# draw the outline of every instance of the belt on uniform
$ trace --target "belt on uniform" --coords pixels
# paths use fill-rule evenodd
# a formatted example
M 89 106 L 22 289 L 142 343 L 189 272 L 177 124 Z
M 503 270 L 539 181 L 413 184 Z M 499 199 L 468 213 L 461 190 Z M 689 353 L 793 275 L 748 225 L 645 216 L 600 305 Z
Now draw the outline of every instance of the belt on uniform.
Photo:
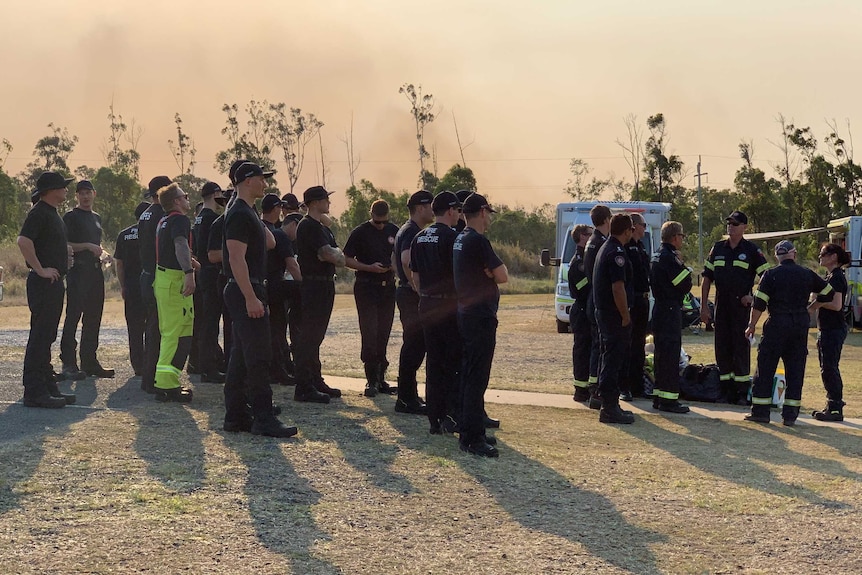
M 377 286 L 385 286 L 390 285 L 394 283 L 394 279 L 382 280 L 376 280 L 368 278 L 369 279 L 363 278 L 356 278 L 355 283 L 371 284 Z
M 97 261 L 93 262 L 93 261 L 88 262 L 84 261 L 79 261 L 75 260 L 73 267 L 76 267 L 80 269 L 84 269 L 93 267 L 96 269 L 101 269 L 101 262 L 97 260 Z
M 419 293 L 420 297 L 435 299 L 457 299 L 457 294 L 429 294 Z
M 253 285 L 266 286 L 268 282 L 264 278 L 263 280 L 256 278 L 249 278 L 249 282 Z M 227 283 L 235 284 L 238 283 L 234 278 L 228 278 Z
M 335 282 L 335 275 L 303 275 L 302 277 L 303 281 L 312 281 L 331 282 Z

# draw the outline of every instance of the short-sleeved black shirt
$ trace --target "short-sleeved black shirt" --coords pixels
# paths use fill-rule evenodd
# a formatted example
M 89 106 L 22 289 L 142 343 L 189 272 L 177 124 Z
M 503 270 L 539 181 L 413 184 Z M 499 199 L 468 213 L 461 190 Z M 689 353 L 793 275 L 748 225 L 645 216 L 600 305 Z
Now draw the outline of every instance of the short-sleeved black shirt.
M 808 316 L 807 306 L 810 294 L 815 293 L 831 300 L 833 287 L 813 271 L 797 264 L 792 259 L 786 259 L 777 266 L 770 269 L 764 273 L 754 297 L 753 307 L 762 312 L 768 308 L 770 316 L 782 314 L 788 314 L 796 316 L 801 319 Z
M 409 250 L 414 238 L 421 230 L 418 224 L 411 219 L 403 224 L 396 235 L 395 244 L 395 255 L 396 273 L 399 281 L 399 285 L 403 287 L 411 287 L 408 279 L 404 271 L 401 259 L 401 253 L 405 250 Z
M 377 229 L 371 222 L 367 221 L 355 228 L 348 237 L 343 251 L 346 257 L 354 257 L 361 263 L 370 265 L 376 263 L 387 267 L 391 266 L 391 258 L 399 228 L 391 223 L 387 222 L 382 229 Z M 356 278 L 384 281 L 392 279 L 393 271 L 384 274 L 362 271 L 356 271 Z
M 265 228 L 256 211 L 243 200 L 238 197 L 235 202 L 225 215 L 224 224 L 224 236 L 223 261 L 226 277 L 231 278 L 235 277 L 230 267 L 227 240 L 235 240 L 247 245 L 245 257 L 248 268 L 250 281 L 263 281 L 266 277 L 266 241 Z
M 458 300 L 458 310 L 459 314 L 487 317 L 495 317 L 499 306 L 499 289 L 494 279 L 487 276 L 485 270 L 493 271 L 503 263 L 494 251 L 488 238 L 467 226 L 464 231 L 456 237 L 453 247 L 453 271 Z
M 207 251 L 223 251 L 224 247 L 224 238 L 223 234 L 224 226 L 224 221 L 225 215 L 221 213 L 213 222 L 210 228 L 208 240 Z M 219 267 L 219 272 L 223 275 L 225 274 L 224 261 Z
M 733 298 L 739 298 L 750 294 L 756 277 L 763 274 L 770 266 L 762 252 L 755 244 L 743 238 L 735 248 L 731 248 L 729 240 L 723 240 L 716 243 L 711 250 L 704 264 L 703 276 L 714 282 L 716 289 L 716 299 Z
M 209 247 L 209 238 L 212 225 L 218 216 L 211 208 L 204 207 L 195 219 L 193 231 L 193 254 L 200 263 L 203 268 L 215 267 L 217 265 L 210 262 L 207 255 Z
M 100 215 L 94 212 L 81 209 L 77 207 L 65 213 L 63 217 L 67 233 L 67 242 L 72 243 L 91 243 L 100 246 L 102 237 L 102 228 Z M 76 264 L 94 264 L 98 258 L 89 250 L 82 250 L 74 253 L 74 260 Z
M 641 241 L 633 239 L 625 246 L 633 269 L 633 289 L 636 294 L 642 294 L 650 291 L 650 263 L 651 259 L 646 252 Z
M 273 233 L 276 245 L 273 249 L 267 250 L 267 279 L 269 282 L 282 281 L 286 270 L 285 259 L 294 256 L 294 252 L 292 247 L 292 243 L 286 233 L 278 226 L 274 225 L 270 222 L 264 221 L 265 226 Z
M 142 270 L 151 274 L 155 274 L 156 258 L 156 229 L 160 220 L 164 215 L 164 211 L 160 204 L 154 203 L 141 214 L 138 225 L 139 246 Z
M 848 285 L 843 268 L 837 267 L 827 276 L 826 280 L 832 288 L 832 292 L 818 297 L 818 301 L 831 302 L 835 293 L 841 293 L 842 308 L 848 289 Z M 818 321 L 818 325 L 821 330 L 830 329 L 837 329 L 846 327 L 843 309 L 841 311 L 829 310 L 821 307 L 818 311 L 819 316 Z
M 31 208 L 26 217 L 19 235 L 30 239 L 34 245 L 36 256 L 43 268 L 56 268 L 62 276 L 67 272 L 67 240 L 65 224 L 55 208 L 43 201 L 39 201 Z
M 179 270 L 183 269 L 176 256 L 176 251 L 174 241 L 177 238 L 182 238 L 188 242 L 191 230 L 191 223 L 188 217 L 179 212 L 172 212 L 164 216 L 160 221 L 157 230 L 157 265 L 168 269 Z
M 417 234 L 411 246 L 411 270 L 420 275 L 420 295 L 452 295 L 456 294 L 453 272 L 453 247 L 458 234 L 449 226 L 439 223 L 435 223 Z
M 304 280 L 312 278 L 332 277 L 335 272 L 335 267 L 332 263 L 319 260 L 317 256 L 318 250 L 324 246 L 338 247 L 331 230 L 312 217 L 306 216 L 297 225 L 297 236 L 296 240 L 297 246 L 298 263 Z
M 119 233 L 116 242 L 114 253 L 114 259 L 122 261 L 123 267 L 124 282 L 128 289 L 131 287 L 137 287 L 139 292 L 141 268 L 141 263 L 139 245 L 138 223 L 126 228 Z
M 632 274 L 632 267 L 627 255 L 625 249 L 615 237 L 610 236 L 598 251 L 593 272 L 593 298 L 596 309 L 607 311 L 618 311 L 613 296 L 612 285 L 620 281 L 624 282 L 627 298 L 627 304 L 630 308 L 633 297 Z

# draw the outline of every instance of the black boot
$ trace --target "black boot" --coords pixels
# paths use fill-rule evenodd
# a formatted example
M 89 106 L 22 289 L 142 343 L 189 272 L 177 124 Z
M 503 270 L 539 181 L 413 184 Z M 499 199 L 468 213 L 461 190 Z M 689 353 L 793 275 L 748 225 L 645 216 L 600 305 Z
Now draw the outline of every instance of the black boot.
M 838 422 L 843 421 L 843 406 L 846 405 L 844 401 L 828 401 L 824 409 L 820 411 L 813 411 L 812 416 L 819 421 L 829 421 Z
M 789 406 L 785 404 L 782 408 L 782 412 L 783 424 L 786 426 L 793 426 L 798 418 L 800 407 L 796 406 Z
M 294 400 L 300 402 L 321 403 L 326 404 L 330 403 L 330 397 L 328 394 L 317 391 L 314 386 L 307 382 L 300 382 L 295 386 Z
M 385 373 L 389 363 L 381 362 L 376 365 L 377 370 L 376 373 L 376 381 L 378 392 L 389 395 L 393 395 L 397 394 L 397 387 L 392 387 L 389 383 L 385 381 Z
M 629 412 L 624 412 L 617 403 L 612 404 L 603 402 L 599 414 L 599 421 L 602 423 L 625 424 L 630 424 L 634 423 L 634 416 Z
M 367 397 L 375 397 L 378 393 L 378 384 L 377 380 L 378 374 L 378 368 L 377 364 L 365 363 L 364 367 L 366 379 L 366 386 L 363 394 Z
M 588 405 L 590 409 L 600 410 L 602 406 L 602 399 L 598 391 L 598 384 L 591 384 L 588 386 L 589 392 L 589 398 Z

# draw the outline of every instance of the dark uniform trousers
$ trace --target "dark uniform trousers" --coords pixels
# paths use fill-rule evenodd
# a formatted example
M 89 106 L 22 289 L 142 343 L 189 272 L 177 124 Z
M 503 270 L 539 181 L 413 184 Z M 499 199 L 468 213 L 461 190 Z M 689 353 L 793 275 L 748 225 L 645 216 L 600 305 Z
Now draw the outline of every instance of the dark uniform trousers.
M 410 286 L 399 286 L 396 291 L 396 300 L 402 325 L 403 339 L 399 360 L 398 379 L 398 400 L 409 401 L 418 397 L 417 382 L 416 375 L 425 357 L 426 345 L 419 315 L 419 296 Z
M 843 399 L 843 383 L 839 369 L 839 365 L 842 348 L 848 333 L 848 328 L 846 324 L 839 328 L 829 329 L 821 329 L 817 345 L 818 352 L 821 368 L 821 378 L 826 391 L 828 401 L 839 404 Z
M 357 308 L 361 338 L 361 361 L 365 364 L 382 364 L 385 368 L 388 364 L 386 355 L 388 343 L 394 318 L 395 304 L 395 284 L 391 278 L 384 281 L 378 281 L 363 278 L 355 280 L 354 289 L 354 296 Z
M 81 262 L 75 265 L 67 272 L 67 307 L 60 347 L 60 360 L 65 365 L 78 365 L 76 354 L 76 334 L 78 323 L 81 322 L 80 368 L 84 370 L 96 369 L 98 365 L 96 354 L 99 343 L 99 333 L 105 298 L 105 289 L 104 276 L 99 263 L 92 261 L 88 263 Z
M 141 374 L 144 363 L 144 339 L 146 323 L 146 310 L 141 295 L 139 278 L 135 285 L 126 285 L 126 291 L 124 301 L 124 313 L 127 327 L 129 346 L 129 358 L 135 374 Z
M 620 386 L 621 391 L 627 391 L 635 395 L 643 395 L 643 375 L 645 360 L 645 342 L 648 329 L 649 317 L 649 292 L 641 294 L 636 293 L 630 312 L 632 332 L 631 339 L 629 364 L 622 374 Z
M 654 356 L 655 394 L 660 398 L 671 401 L 678 400 L 679 396 L 679 385 L 680 373 L 679 369 L 682 340 L 681 332 L 682 328 L 682 307 L 678 302 L 671 300 L 657 300 L 654 305 L 652 323 L 655 349 Z
M 144 360 L 141 372 L 142 387 L 154 387 L 156 367 L 159 355 L 161 338 L 158 319 L 158 310 L 153 287 L 154 275 L 142 270 L 141 277 L 141 294 L 146 310 L 146 319 L 144 349 Z
M 227 283 L 227 278 L 223 273 L 219 273 L 217 280 L 217 289 L 219 296 L 219 300 L 222 307 L 222 326 L 223 338 L 224 360 L 225 365 L 229 365 L 230 354 L 233 346 L 233 335 L 232 322 L 229 309 L 223 296 Z
M 199 276 L 199 283 L 195 293 L 200 293 L 200 308 L 196 309 L 195 322 L 195 334 L 198 344 L 197 365 L 202 373 L 213 373 L 218 371 L 220 356 L 218 345 L 219 321 L 222 314 L 223 298 L 218 286 L 218 268 L 208 268 L 201 269 Z
M 300 333 L 302 318 L 301 282 L 293 280 L 286 280 L 286 290 L 285 311 L 288 325 L 289 339 L 289 345 L 286 341 L 285 356 L 285 366 L 289 374 L 295 375 L 296 371 L 294 350 L 300 337 Z
M 598 378 L 598 392 L 605 408 L 619 403 L 619 381 L 623 366 L 628 360 L 630 350 L 631 334 L 631 323 L 627 326 L 622 326 L 620 313 L 615 310 L 608 310 L 596 309 L 595 314 L 601 339 L 600 344 L 601 354 Z
M 496 343 L 497 319 L 493 317 L 477 316 L 458 313 L 459 329 L 463 343 L 461 404 L 462 408 L 461 417 L 458 421 L 460 432 L 460 444 L 470 444 L 485 435 L 484 420 L 484 395 L 489 383 L 490 375 Z
M 233 282 L 228 282 L 224 291 L 224 301 L 231 311 L 234 347 L 230 357 L 224 390 L 226 410 L 225 420 L 241 420 L 246 417 L 247 405 L 251 405 L 252 413 L 255 418 L 268 416 L 272 410 L 272 392 L 270 384 L 271 343 L 268 311 L 260 318 L 250 318 L 247 313 L 245 299 L 238 285 Z M 266 311 L 266 290 L 264 286 L 252 284 L 255 294 L 264 304 Z
M 188 365 L 191 366 L 199 372 L 204 372 L 201 368 L 200 353 L 200 333 L 202 328 L 203 314 L 203 299 L 201 291 L 199 287 L 200 281 L 200 273 L 195 271 L 195 290 L 192 295 L 193 300 L 194 318 L 194 322 L 191 339 L 190 349 L 188 355 Z
M 572 359 L 574 386 L 587 389 L 589 382 L 591 352 L 592 344 L 592 331 L 585 309 L 580 308 L 576 302 L 570 308 L 570 323 L 573 335 Z
M 461 415 L 461 391 L 460 372 L 463 345 L 459 331 L 457 311 L 457 300 L 454 295 L 450 298 L 420 297 L 419 310 L 427 352 L 426 365 L 426 402 L 429 421 L 433 424 L 438 422 L 448 415 L 457 421 Z
M 51 364 L 51 347 L 57 338 L 59 322 L 62 314 L 65 292 L 64 279 L 52 282 L 31 271 L 27 276 L 26 287 L 28 306 L 31 313 L 30 331 L 24 359 L 23 374 L 24 398 L 35 398 L 49 393 L 49 386 L 53 381 L 53 368 Z
M 761 341 L 758 347 L 757 369 L 754 379 L 752 414 L 768 416 L 773 392 L 774 377 L 779 360 L 784 360 L 786 388 L 782 414 L 784 419 L 796 419 L 800 409 L 804 374 L 807 357 L 807 341 L 810 321 L 809 314 L 804 313 L 783 313 L 771 314 L 764 325 Z
M 749 341 L 745 336 L 745 331 L 748 325 L 751 308 L 742 305 L 738 297 L 732 296 L 722 297 L 720 289 L 717 295 L 714 316 L 715 344 L 715 354 L 720 376 L 723 381 L 733 382 L 740 398 L 747 396 L 750 380 L 750 357 L 751 349 Z
M 598 377 L 601 367 L 601 339 L 596 314 L 596 309 L 594 305 L 592 291 L 588 297 L 586 309 L 586 314 L 590 329 L 590 334 L 591 342 L 590 346 L 589 375 L 588 380 L 589 384 L 596 384 L 598 381 Z
M 269 280 L 267 284 L 267 293 L 269 306 L 272 355 L 271 373 L 274 380 L 283 381 L 283 373 L 287 372 L 286 365 L 287 341 L 287 319 L 286 306 L 288 286 L 286 281 L 282 280 L 277 281 Z
M 323 281 L 312 279 L 304 279 L 302 283 L 301 294 L 303 306 L 301 336 L 295 344 L 296 349 L 297 387 L 310 387 L 322 379 L 321 371 L 322 367 L 320 359 L 320 347 L 325 337 L 334 303 L 335 291 L 335 285 L 333 281 Z

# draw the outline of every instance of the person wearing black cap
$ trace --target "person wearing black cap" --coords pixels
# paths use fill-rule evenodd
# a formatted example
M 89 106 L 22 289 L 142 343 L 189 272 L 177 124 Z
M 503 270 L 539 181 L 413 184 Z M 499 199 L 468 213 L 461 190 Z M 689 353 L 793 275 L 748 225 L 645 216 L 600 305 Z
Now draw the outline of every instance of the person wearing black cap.
M 299 340 L 294 342 L 297 373 L 294 400 L 305 402 L 329 403 L 331 397 L 341 397 L 341 391 L 325 385 L 321 373 L 320 346 L 324 339 L 334 303 L 335 289 L 334 280 L 335 268 L 345 266 L 345 256 L 339 248 L 330 229 L 322 224 L 321 219 L 330 211 L 330 193 L 321 186 L 314 186 L 304 191 L 303 200 L 309 212 L 298 224 L 296 234 L 297 250 L 302 277 L 301 292 L 303 310 Z
M 27 303 L 31 314 L 30 329 L 23 367 L 24 405 L 29 407 L 60 408 L 75 402 L 75 395 L 61 394 L 56 383 L 51 362 L 51 347 L 57 336 L 65 292 L 64 279 L 68 268 L 70 256 L 67 242 L 65 226 L 56 209 L 65 201 L 68 186 L 73 180 L 55 172 L 45 172 L 39 176 L 33 196 L 34 204 L 26 216 L 17 240 L 17 244 L 30 271 L 26 281 Z
M 749 218 L 742 212 L 736 209 L 726 218 L 728 239 L 716 242 L 704 263 L 703 280 L 701 291 L 701 320 L 706 324 L 714 320 L 714 341 L 716 361 L 721 379 L 733 393 L 729 400 L 741 403 L 746 402 L 750 383 L 750 345 L 744 334 L 749 317 L 749 309 L 754 301 L 752 290 L 756 278 L 764 273 L 770 267 L 758 246 L 743 237 Z M 716 287 L 715 308 L 715 318 L 711 317 L 708 300 L 713 283 Z
M 300 204 L 296 195 L 292 193 L 285 193 L 281 199 L 281 204 L 282 216 L 285 217 L 290 214 L 298 214 L 302 215 L 300 209 Z
M 763 333 L 758 348 L 757 367 L 754 379 L 751 412 L 745 420 L 763 423 L 770 423 L 770 407 L 772 403 L 774 378 L 779 359 L 784 362 L 786 386 L 782 415 L 784 426 L 794 426 L 799 413 L 807 355 L 807 343 L 810 321 L 808 307 L 810 294 L 817 294 L 818 301 L 827 302 L 833 299 L 833 287 L 813 271 L 795 263 L 797 251 L 791 241 L 783 240 L 776 245 L 775 252 L 779 265 L 765 272 L 756 291 L 749 321 L 743 336 L 749 338 L 754 336 L 758 322 L 764 311 L 769 310 L 769 317 L 763 328 Z
M 135 208 L 135 224 L 124 229 L 119 233 L 115 243 L 114 262 L 124 304 L 124 313 L 127 326 L 129 346 L 129 358 L 135 375 L 140 375 L 143 369 L 144 357 L 144 334 L 146 323 L 146 310 L 142 300 L 140 279 L 141 269 L 138 228 L 138 219 L 149 204 L 143 202 Z
M 266 275 L 272 350 L 271 373 L 273 382 L 283 385 L 294 384 L 294 374 L 287 371 L 286 364 L 287 342 L 287 320 L 285 306 L 287 291 L 285 276 L 288 261 L 295 263 L 292 243 L 285 232 L 281 229 L 280 220 L 282 202 L 276 194 L 265 194 L 261 202 L 261 219 L 274 237 L 275 246 L 267 251 Z
M 138 232 L 141 267 L 141 294 L 146 310 L 146 321 L 144 347 L 144 357 L 141 372 L 141 389 L 147 393 L 155 394 L 155 374 L 158 361 L 161 336 L 159 330 L 158 308 L 153 290 L 156 267 L 156 230 L 159 222 L 165 213 L 158 201 L 154 201 L 141 215 L 138 224 Z M 171 180 L 166 176 L 157 176 L 149 182 L 147 190 L 144 195 L 145 199 L 155 200 L 158 190 L 171 184 Z
M 434 195 L 423 189 L 411 195 L 407 204 L 410 218 L 399 230 L 396 236 L 394 257 L 398 283 L 396 291 L 396 301 L 402 326 L 402 345 L 399 358 L 398 381 L 398 396 L 395 406 L 397 412 L 423 415 L 427 414 L 425 404 L 418 396 L 418 384 L 416 375 L 425 357 L 425 342 L 418 310 L 419 304 L 419 297 L 412 284 L 412 272 L 410 268 L 410 248 L 413 240 L 420 231 L 433 221 L 432 205 Z
M 455 192 L 455 194 L 460 204 L 463 204 L 466 200 L 474 191 L 462 189 Z M 466 221 L 462 213 L 453 228 L 457 235 L 466 227 Z
M 645 342 L 648 330 L 650 310 L 650 257 L 645 250 L 642 240 L 646 234 L 646 222 L 641 213 L 630 213 L 633 224 L 633 232 L 631 240 L 625 247 L 633 270 L 633 285 L 634 297 L 631 310 L 632 332 L 630 350 L 630 357 L 627 368 L 623 370 L 620 380 L 621 399 L 625 401 L 631 401 L 634 397 L 643 395 L 643 377 L 645 361 Z M 690 285 L 685 293 L 691 289 Z
M 68 242 L 74 252 L 74 263 L 68 273 L 67 284 L 67 306 L 60 346 L 60 358 L 63 365 L 63 376 L 67 379 L 81 379 L 87 375 L 105 378 L 114 378 L 114 370 L 103 368 L 96 357 L 99 340 L 99 333 L 104 304 L 105 287 L 102 269 L 102 259 L 110 263 L 110 255 L 101 248 L 102 231 L 101 218 L 93 209 L 96 192 L 90 181 L 82 180 L 76 186 L 76 207 L 64 215 L 63 219 L 66 226 Z M 78 369 L 76 334 L 79 322 L 82 324 L 80 354 L 82 371 Z
M 592 236 L 588 239 L 584 253 L 584 266 L 588 282 L 586 287 L 587 293 L 586 311 L 591 333 L 591 342 L 588 387 L 589 396 L 588 404 L 591 409 L 601 409 L 602 400 L 598 392 L 598 377 L 601 367 L 601 339 L 596 318 L 593 287 L 595 286 L 594 271 L 598 252 L 607 240 L 610 233 L 610 223 L 613 215 L 607 205 L 597 204 L 590 211 L 590 218 L 594 228 Z
M 272 355 L 266 285 L 266 251 L 276 244 L 272 234 L 261 221 L 254 208 L 255 200 L 263 197 L 267 179 L 274 174 L 270 171 L 264 171 L 259 165 L 247 162 L 237 168 L 234 177 L 237 195 L 233 205 L 225 212 L 223 262 L 228 281 L 223 295 L 233 322 L 235 348 L 231 352 L 224 390 L 226 412 L 224 422 L 224 431 L 249 431 L 253 434 L 277 437 L 290 437 L 297 434 L 297 428 L 283 424 L 273 412 L 270 366 Z
M 436 222 L 418 233 L 412 242 L 410 259 L 413 281 L 417 287 L 420 299 L 418 308 L 427 350 L 426 367 L 426 388 L 427 410 L 431 434 L 453 433 L 457 428 L 456 422 L 460 417 L 460 366 L 462 355 L 462 343 L 458 329 L 457 312 L 457 293 L 455 287 L 453 271 L 453 248 L 457 234 L 452 227 L 460 220 L 460 203 L 453 192 L 444 191 L 438 194 L 431 203 Z
M 285 311 L 290 339 L 285 349 L 285 367 L 288 373 L 295 379 L 296 369 L 293 350 L 299 337 L 301 322 L 301 286 L 302 276 L 296 255 L 296 231 L 299 223 L 304 216 L 298 212 L 292 212 L 283 217 L 282 228 L 290 241 L 294 256 L 285 260 L 286 271 L 284 284 L 285 288 Z
M 689 407 L 679 402 L 679 363 L 682 341 L 682 305 L 685 295 L 690 292 L 692 285 L 691 269 L 684 265 L 681 253 L 684 237 L 682 224 L 675 221 L 668 221 L 661 226 L 661 249 L 652 259 L 650 271 L 650 282 L 655 300 L 652 321 L 654 336 L 655 353 L 654 357 L 655 387 L 654 408 L 664 412 L 677 413 L 689 413 Z M 634 254 L 629 250 L 630 261 Z M 638 285 L 635 280 L 634 285 L 635 291 Z M 634 315 L 635 306 L 631 306 Z
M 218 344 L 219 321 L 221 317 L 222 298 L 218 288 L 218 266 L 209 261 L 208 254 L 209 237 L 213 223 L 218 216 L 218 205 L 217 198 L 223 197 L 223 192 L 216 182 L 206 182 L 202 188 L 203 207 L 195 218 L 193 230 L 193 239 L 194 255 L 201 267 L 197 274 L 195 295 L 195 323 L 193 339 L 193 346 L 197 343 L 197 350 L 190 353 L 189 363 L 194 364 L 200 374 L 200 381 L 206 383 L 224 383 L 224 375 L 219 369 L 219 363 L 223 356 Z
M 496 342 L 497 316 L 500 295 L 498 285 L 509 281 L 507 268 L 494 251 L 485 234 L 491 225 L 491 214 L 496 213 L 483 196 L 474 193 L 466 199 L 462 207 L 468 225 L 457 237 L 453 246 L 453 273 L 458 302 L 458 316 L 459 332 L 463 340 L 461 414 L 458 421 L 460 449 L 479 456 L 495 457 L 499 455 L 493 439 L 487 436 L 485 431 L 484 394 L 488 386 Z
M 346 267 L 355 270 L 354 296 L 358 313 L 361 338 L 361 357 L 366 377 L 365 397 L 375 397 L 378 392 L 393 394 L 398 391 L 385 381 L 385 372 L 389 364 L 386 353 L 394 317 L 395 303 L 395 291 L 393 267 L 393 249 L 399 228 L 389 221 L 389 204 L 384 200 L 378 199 L 371 204 L 370 219 L 352 230 L 345 244 L 344 251 Z
M 631 332 L 630 302 L 633 298 L 632 267 L 624 247 L 631 239 L 633 229 L 631 217 L 624 213 L 615 215 L 610 219 L 609 236 L 596 255 L 592 278 L 592 293 L 599 336 L 601 340 L 601 353 L 598 378 L 598 394 L 601 399 L 599 421 L 603 423 L 631 424 L 634 420 L 632 413 L 621 409 L 619 403 L 619 382 L 620 372 L 628 360 Z

